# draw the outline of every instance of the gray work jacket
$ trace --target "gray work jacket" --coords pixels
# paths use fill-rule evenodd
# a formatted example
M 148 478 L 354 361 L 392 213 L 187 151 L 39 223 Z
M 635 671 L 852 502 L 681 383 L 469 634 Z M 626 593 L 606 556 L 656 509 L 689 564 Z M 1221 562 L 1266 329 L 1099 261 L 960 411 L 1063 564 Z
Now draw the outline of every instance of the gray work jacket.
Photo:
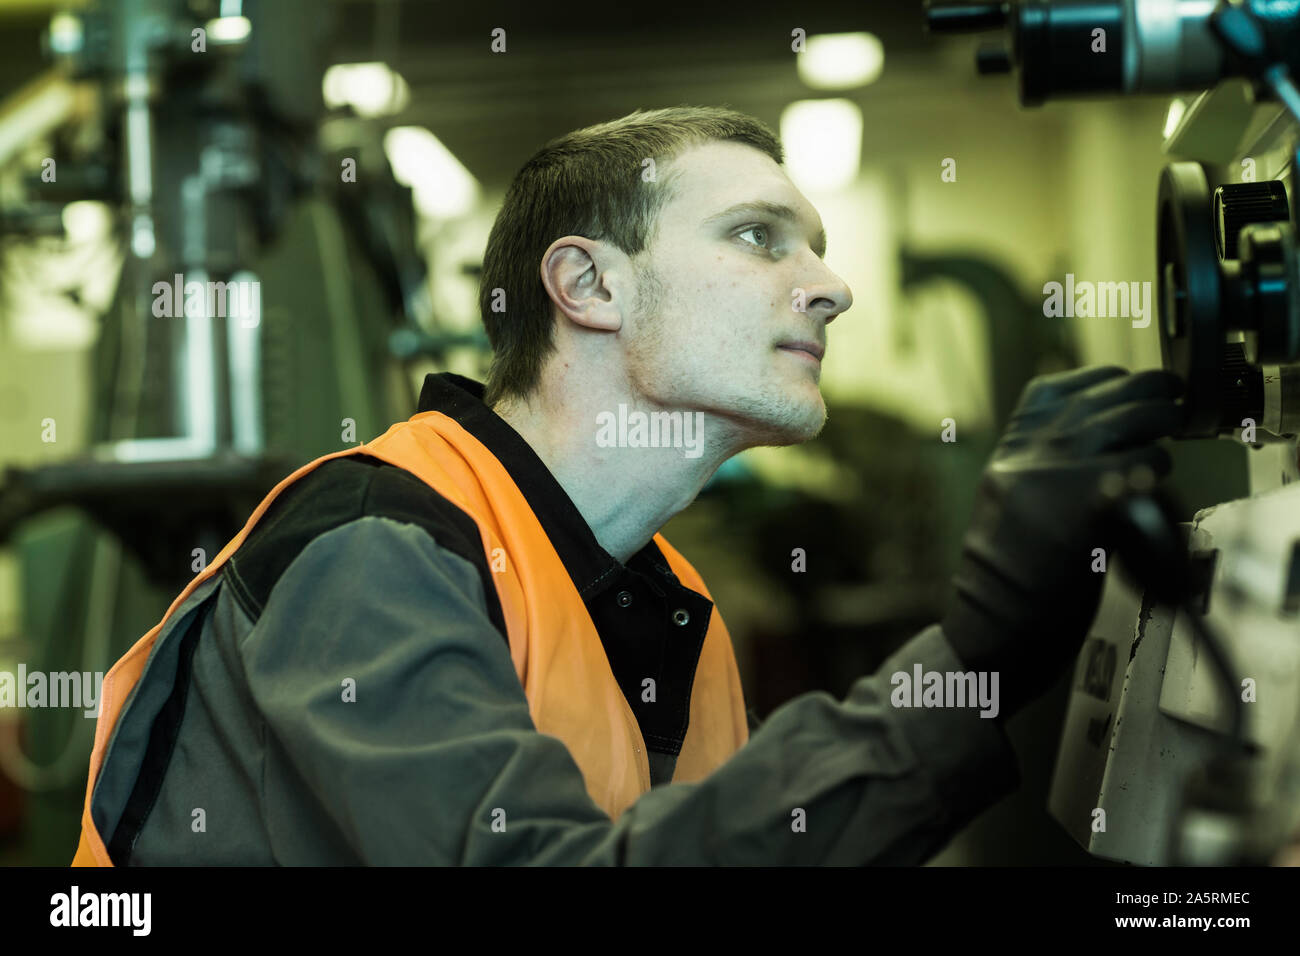
M 623 566 L 600 547 L 575 507 L 522 438 L 483 403 L 481 384 L 446 373 L 427 377 L 419 408 L 451 414 L 507 466 L 579 588 L 650 751 L 653 786 L 614 822 L 591 800 L 576 762 L 559 739 L 536 731 L 510 653 L 482 545 L 472 520 L 409 472 L 360 454 L 327 462 L 286 489 L 223 568 L 199 586 L 167 621 L 114 730 L 92 798 L 92 815 L 116 865 L 547 864 L 918 864 L 932 856 L 980 812 L 1019 784 L 1018 762 L 1000 723 L 969 708 L 894 707 L 889 674 L 965 670 L 937 624 L 922 631 L 871 675 L 859 678 L 843 701 L 818 691 L 789 700 L 759 724 L 751 711 L 751 739 L 718 770 L 696 783 L 671 783 L 702 636 L 667 623 L 681 606 L 706 628 L 712 602 L 677 582 L 653 541 Z M 639 676 L 658 673 L 659 700 L 653 713 L 640 704 Z M 355 699 L 340 707 L 341 685 L 352 677 Z

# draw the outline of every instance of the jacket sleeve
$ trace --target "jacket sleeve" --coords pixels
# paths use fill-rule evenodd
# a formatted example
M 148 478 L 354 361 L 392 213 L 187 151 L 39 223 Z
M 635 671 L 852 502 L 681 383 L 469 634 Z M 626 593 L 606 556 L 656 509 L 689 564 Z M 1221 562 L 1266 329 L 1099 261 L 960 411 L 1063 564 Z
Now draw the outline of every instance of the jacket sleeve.
M 306 547 L 285 572 L 240 650 L 253 700 L 293 766 L 363 862 L 374 864 L 572 865 L 715 864 L 917 864 L 929 858 L 976 814 L 1019 783 L 1015 755 L 999 723 L 970 710 L 894 708 L 887 675 L 899 670 L 964 670 L 936 625 L 922 632 L 871 675 L 858 679 L 843 702 L 821 691 L 802 695 L 777 708 L 730 760 L 702 782 L 667 784 L 647 791 L 614 822 L 591 800 L 576 762 L 559 738 L 537 732 L 502 635 L 487 617 L 482 580 L 470 562 L 440 547 L 421 527 L 367 516 L 323 534 Z

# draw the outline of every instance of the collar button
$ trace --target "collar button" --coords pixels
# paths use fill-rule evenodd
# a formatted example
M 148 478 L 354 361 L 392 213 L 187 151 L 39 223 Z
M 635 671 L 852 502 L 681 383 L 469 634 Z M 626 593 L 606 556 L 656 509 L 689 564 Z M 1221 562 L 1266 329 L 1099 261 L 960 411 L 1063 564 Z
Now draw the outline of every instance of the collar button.
M 678 608 L 673 612 L 672 619 L 674 624 L 678 626 L 684 626 L 689 623 L 690 615 L 688 611 L 683 608 Z
M 616 601 L 620 607 L 628 607 L 632 602 L 632 595 L 630 591 L 626 590 L 622 590 L 617 595 Z

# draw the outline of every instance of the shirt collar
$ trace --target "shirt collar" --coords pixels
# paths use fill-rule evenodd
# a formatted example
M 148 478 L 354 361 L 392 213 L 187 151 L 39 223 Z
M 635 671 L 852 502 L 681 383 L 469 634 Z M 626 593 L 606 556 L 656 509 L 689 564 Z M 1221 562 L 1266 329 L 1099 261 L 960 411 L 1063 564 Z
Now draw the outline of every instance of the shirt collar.
M 591 529 L 571 499 L 524 438 L 483 402 L 485 385 L 463 376 L 447 372 L 427 375 L 419 397 L 418 412 L 438 411 L 454 420 L 489 450 L 509 473 L 544 530 L 583 599 L 590 600 L 615 583 L 629 567 L 653 579 L 652 570 L 667 570 L 667 562 L 653 539 L 624 566 L 600 545 Z

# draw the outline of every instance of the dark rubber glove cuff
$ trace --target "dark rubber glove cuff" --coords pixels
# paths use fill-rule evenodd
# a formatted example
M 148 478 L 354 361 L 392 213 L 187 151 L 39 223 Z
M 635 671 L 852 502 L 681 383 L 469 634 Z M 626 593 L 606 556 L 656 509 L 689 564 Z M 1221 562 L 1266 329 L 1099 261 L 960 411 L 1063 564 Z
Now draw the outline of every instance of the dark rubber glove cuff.
M 1061 545 L 1051 542 L 1051 531 L 1038 523 L 1030 527 L 1021 511 L 996 507 L 997 488 L 986 478 L 953 580 L 952 600 L 940 626 L 953 649 L 970 671 L 998 672 L 1001 703 L 999 718 L 1007 719 L 1048 688 L 1075 657 L 1095 616 L 1104 575 L 1090 576 L 1091 547 L 1073 550 L 1063 563 Z M 1108 546 L 1099 538 L 1095 546 Z

